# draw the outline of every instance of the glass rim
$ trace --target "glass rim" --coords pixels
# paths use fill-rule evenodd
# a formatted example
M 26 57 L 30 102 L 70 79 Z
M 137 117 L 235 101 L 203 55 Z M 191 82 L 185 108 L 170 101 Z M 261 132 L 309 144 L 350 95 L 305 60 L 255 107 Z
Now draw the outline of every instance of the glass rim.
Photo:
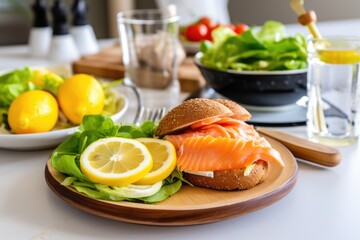
M 320 38 L 316 38 L 311 35 L 307 38 L 308 43 L 309 42 L 314 42 L 331 41 L 340 41 L 340 40 L 345 42 L 350 41 L 359 41 L 360 43 L 360 37 L 358 36 L 340 36 L 336 35 L 330 36 L 324 36 Z
M 360 51 L 360 37 L 354 36 L 324 36 L 326 37 L 318 38 L 309 38 L 307 41 L 307 49 L 310 50 L 314 51 L 323 50 L 334 50 L 338 51 L 347 50 L 345 51 L 351 50 Z
M 135 9 L 131 10 L 127 10 L 117 13 L 117 19 L 119 23 L 139 24 L 143 24 L 147 25 L 156 24 L 171 23 L 176 22 L 180 20 L 180 16 L 178 15 L 171 16 L 169 12 L 169 11 L 158 9 Z M 159 19 L 144 18 L 140 19 L 131 17 L 136 14 L 143 16 L 149 16 L 153 15 L 160 16 Z

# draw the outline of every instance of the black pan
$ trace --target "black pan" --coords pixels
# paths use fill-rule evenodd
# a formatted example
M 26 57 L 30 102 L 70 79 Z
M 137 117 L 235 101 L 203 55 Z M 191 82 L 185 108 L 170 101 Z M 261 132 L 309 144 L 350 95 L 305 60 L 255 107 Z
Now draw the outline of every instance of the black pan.
M 195 55 L 195 63 L 200 70 L 206 81 L 208 86 L 212 88 L 217 92 L 239 103 L 257 106 L 277 106 L 293 104 L 306 94 L 307 69 L 282 71 L 238 71 L 230 70 L 224 71 L 207 67 L 199 62 L 200 54 Z

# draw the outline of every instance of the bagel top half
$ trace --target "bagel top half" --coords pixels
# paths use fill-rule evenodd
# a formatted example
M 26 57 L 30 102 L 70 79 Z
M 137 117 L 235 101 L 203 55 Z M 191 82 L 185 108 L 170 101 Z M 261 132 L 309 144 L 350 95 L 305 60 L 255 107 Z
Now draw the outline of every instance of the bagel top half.
M 239 120 L 246 121 L 251 118 L 251 114 L 244 108 L 235 102 L 230 100 L 222 99 L 217 99 L 193 98 L 195 99 L 190 99 L 182 103 L 168 112 L 160 121 L 156 130 L 155 134 L 161 137 L 170 134 L 174 134 L 180 132 L 195 123 L 199 121 L 204 120 L 215 117 L 231 117 Z

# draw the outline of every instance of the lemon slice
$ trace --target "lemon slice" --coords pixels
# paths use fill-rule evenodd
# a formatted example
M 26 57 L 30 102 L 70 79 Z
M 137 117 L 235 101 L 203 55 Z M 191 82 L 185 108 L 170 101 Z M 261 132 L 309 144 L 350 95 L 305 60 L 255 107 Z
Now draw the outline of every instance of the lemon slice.
M 140 142 L 146 146 L 152 156 L 153 162 L 153 166 L 150 172 L 143 177 L 143 178 L 136 182 L 136 184 L 150 185 L 163 180 L 170 175 L 176 166 L 176 151 L 172 143 L 169 142 L 169 141 L 152 138 L 139 138 L 135 140 Z
M 360 55 L 358 51 L 359 50 L 334 50 L 328 49 L 330 50 L 319 50 L 319 56 L 320 60 L 326 63 L 333 64 L 354 64 L 360 62 Z
M 91 181 L 111 186 L 125 186 L 141 179 L 152 169 L 153 163 L 152 157 L 146 146 L 136 140 L 116 137 L 110 137 L 97 140 L 91 144 L 85 149 L 80 158 L 80 166 L 82 171 Z

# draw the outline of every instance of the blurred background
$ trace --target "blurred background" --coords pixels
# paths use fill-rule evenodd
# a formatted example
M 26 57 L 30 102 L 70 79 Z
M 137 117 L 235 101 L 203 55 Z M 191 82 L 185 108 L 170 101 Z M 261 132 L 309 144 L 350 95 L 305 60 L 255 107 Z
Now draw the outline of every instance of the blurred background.
M 195 20 L 206 11 L 217 14 L 220 10 L 213 4 L 225 4 L 226 8 L 225 10 L 228 15 L 228 21 L 235 23 L 243 22 L 249 25 L 261 25 L 267 20 L 277 20 L 286 24 L 297 23 L 297 18 L 295 14 L 289 6 L 289 0 L 273 0 L 269 1 L 263 0 L 224 0 L 226 1 L 218 0 L 213 1 L 207 0 L 198 1 L 192 0 L 192 4 L 185 5 L 190 1 L 182 0 L 168 0 L 175 3 L 186 10 L 188 14 L 183 22 Z M 89 7 L 88 16 L 98 39 L 117 37 L 116 17 L 116 13 L 122 10 L 136 8 L 141 9 L 161 7 L 161 3 L 168 2 L 166 0 L 86 0 Z M 27 44 L 29 32 L 32 22 L 32 14 L 30 6 L 35 1 L 31 0 L 0 0 L 0 45 L 6 45 Z M 315 10 L 319 21 L 327 21 L 360 18 L 360 0 L 304 0 L 306 10 Z M 72 0 L 63 0 L 70 9 L 73 2 Z M 49 10 L 55 0 L 46 0 Z M 71 14 L 69 11 L 69 24 L 71 21 Z M 50 13 L 48 18 L 51 20 Z

